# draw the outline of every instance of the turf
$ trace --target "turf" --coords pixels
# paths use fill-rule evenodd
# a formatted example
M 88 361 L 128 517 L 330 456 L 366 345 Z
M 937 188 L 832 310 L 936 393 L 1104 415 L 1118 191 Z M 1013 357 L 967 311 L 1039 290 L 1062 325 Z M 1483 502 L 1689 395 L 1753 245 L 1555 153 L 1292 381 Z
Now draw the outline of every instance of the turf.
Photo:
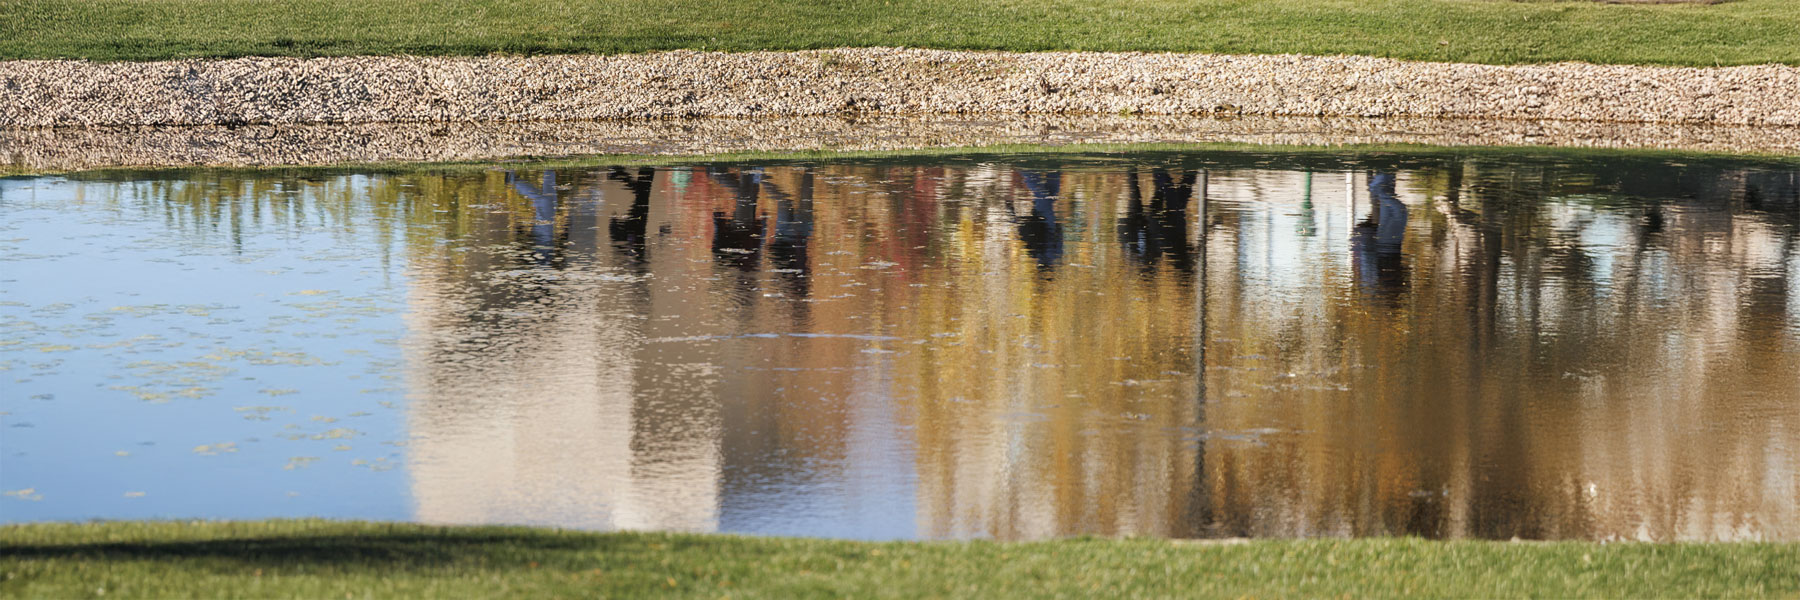
M 0 597 L 490 597 L 494 596 L 775 598 L 852 597 L 1289 597 L 1792 597 L 1800 592 L 1800 544 L 1645 544 L 1442 542 L 1407 539 L 1190 543 L 1143 539 L 1082 539 L 1032 543 L 956 542 L 868 542 L 645 533 L 588 533 L 522 528 L 445 528 L 415 525 L 311 521 L 269 521 L 236 523 L 115 522 L 90 524 L 37 524 L 0 527 Z
M 147 60 L 192 57 L 376 55 L 458 55 L 572 53 L 627 53 L 680 49 L 743 51 L 889 46 L 1025 51 L 1076 50 L 1340 54 L 1499 64 L 1574 61 L 1623 64 L 1710 65 L 1781 63 L 1800 65 L 1800 7 L 1795 0 L 1739 0 L 1716 4 L 1611 4 L 1587 1 L 1411 0 L 753 0 L 0 0 L 0 59 L 87 58 L 97 60 Z

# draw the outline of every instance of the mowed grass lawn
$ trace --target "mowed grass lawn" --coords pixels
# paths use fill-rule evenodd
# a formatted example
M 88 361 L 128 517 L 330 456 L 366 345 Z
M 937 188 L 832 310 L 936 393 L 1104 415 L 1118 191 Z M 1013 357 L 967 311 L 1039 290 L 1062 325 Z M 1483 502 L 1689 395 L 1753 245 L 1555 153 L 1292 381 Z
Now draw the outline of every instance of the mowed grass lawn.
M 1395 597 L 1793 597 L 1800 592 L 1800 544 L 1644 544 L 1437 542 L 1410 539 L 1275 541 L 1217 544 L 1138 539 L 1008 543 L 974 542 L 886 543 L 700 535 L 571 532 L 522 528 L 460 528 L 316 521 L 189 524 L 136 522 L 0 526 L 0 597 L 143 597 L 609 597 L 800 598 L 813 597 Z
M 361 0 L 0 0 L 0 59 L 150 60 L 195 57 L 376 55 L 457 55 L 571 53 L 626 53 L 680 49 L 743 51 L 885 46 L 1024 51 L 1078 50 L 1252 53 L 1355 54 L 1410 59 L 1504 64 L 1564 61 L 1705 66 L 1768 63 L 1800 64 L 1800 0 L 1738 0 L 1717 4 L 1608 4 L 1585 0 Z

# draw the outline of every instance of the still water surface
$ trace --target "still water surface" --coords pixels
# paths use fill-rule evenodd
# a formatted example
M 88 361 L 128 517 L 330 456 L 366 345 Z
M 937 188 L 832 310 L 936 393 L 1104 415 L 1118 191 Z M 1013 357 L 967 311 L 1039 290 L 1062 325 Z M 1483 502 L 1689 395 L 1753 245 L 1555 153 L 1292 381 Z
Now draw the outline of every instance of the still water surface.
M 0 178 L 0 521 L 298 516 L 885 538 L 1038 538 L 1073 535 L 1510 537 L 1596 539 L 1800 539 L 1800 171 L 1791 164 L 1608 155 L 1194 153 L 1040 155 L 443 173 L 199 172 Z

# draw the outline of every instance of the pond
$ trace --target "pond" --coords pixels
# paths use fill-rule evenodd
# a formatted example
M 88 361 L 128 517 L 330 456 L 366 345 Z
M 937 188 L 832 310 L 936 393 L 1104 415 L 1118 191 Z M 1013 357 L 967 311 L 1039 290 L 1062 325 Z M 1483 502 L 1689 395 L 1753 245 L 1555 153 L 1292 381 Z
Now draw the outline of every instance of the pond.
M 1258 152 L 1199 150 L 1105 154 L 989 154 L 628 166 L 114 172 L 0 180 L 0 521 L 304 517 L 873 538 L 1035 539 L 1089 534 L 1188 537 L 1412 536 L 1493 539 L 1800 540 L 1800 167 L 1790 161 L 1650 154 L 1471 151 Z

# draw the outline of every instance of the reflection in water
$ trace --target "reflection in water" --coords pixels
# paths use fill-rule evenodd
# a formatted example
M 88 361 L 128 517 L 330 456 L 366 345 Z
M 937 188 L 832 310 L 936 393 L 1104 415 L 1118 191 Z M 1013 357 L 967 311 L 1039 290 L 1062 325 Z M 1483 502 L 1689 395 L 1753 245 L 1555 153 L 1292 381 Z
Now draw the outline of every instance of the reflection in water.
M 1800 182 L 1790 166 L 1616 158 L 1566 162 L 1525 157 L 1159 154 L 1128 157 L 1007 157 L 984 159 L 390 175 L 350 202 L 405 207 L 407 298 L 408 471 L 418 520 L 879 537 L 1035 538 L 1066 535 L 1491 537 L 1629 539 L 1800 539 Z
M 624 215 L 611 217 L 608 222 L 608 238 L 615 248 L 635 266 L 641 266 L 646 258 L 645 252 L 647 242 L 649 206 L 655 170 L 650 168 L 639 168 L 634 176 L 623 168 L 614 167 L 607 177 L 620 183 L 631 193 L 631 204 Z
M 1186 274 L 1193 269 L 1192 245 L 1189 239 L 1189 224 L 1188 205 L 1193 202 L 1195 181 L 1199 174 L 1194 171 L 1173 175 L 1159 168 L 1151 175 L 1154 183 L 1146 203 L 1138 173 L 1134 170 L 1127 172 L 1127 212 L 1119 224 L 1120 238 L 1129 255 L 1147 268 L 1154 266 L 1166 256 L 1178 274 Z
M 1392 173 L 1376 173 L 1369 177 L 1368 188 L 1371 201 L 1368 219 L 1357 224 L 1352 239 L 1352 251 L 1356 258 L 1358 288 L 1372 296 L 1393 300 L 1405 289 L 1407 275 L 1402 248 L 1407 220 L 1407 208 L 1398 198 L 1395 188 L 1396 178 Z
M 1025 169 L 1019 169 L 1014 172 L 1018 184 L 1026 189 L 1030 197 L 1030 212 L 1017 217 L 1018 236 L 1023 241 L 1028 252 L 1041 268 L 1055 267 L 1063 255 L 1063 229 L 1057 220 L 1056 207 L 1061 186 L 1061 174 L 1056 172 L 1043 172 Z

